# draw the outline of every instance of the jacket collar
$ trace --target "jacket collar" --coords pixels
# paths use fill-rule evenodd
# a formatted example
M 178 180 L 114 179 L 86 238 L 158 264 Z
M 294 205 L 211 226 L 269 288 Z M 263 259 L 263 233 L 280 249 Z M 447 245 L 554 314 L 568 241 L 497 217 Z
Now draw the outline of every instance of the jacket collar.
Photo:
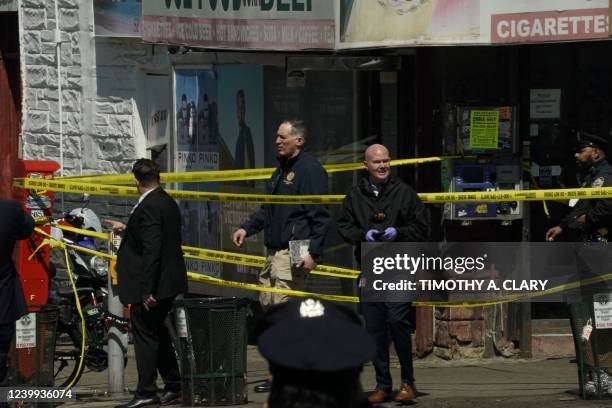
M 307 153 L 302 150 L 294 157 L 288 159 L 283 157 L 277 157 L 277 159 L 279 163 L 280 168 L 284 170 L 292 168 L 303 156 L 303 155 Z
M 597 162 L 594 163 L 589 170 L 589 172 L 591 176 L 595 176 L 599 171 L 606 167 L 609 167 L 609 164 L 606 159 L 602 159 Z
M 374 192 L 374 189 L 370 180 L 370 176 L 366 174 L 366 176 L 362 178 L 359 182 L 359 186 L 362 191 L 368 195 L 375 197 L 377 196 Z M 392 189 L 397 184 L 397 180 L 391 175 L 384 184 L 379 187 L 379 196 L 382 195 L 382 192 Z

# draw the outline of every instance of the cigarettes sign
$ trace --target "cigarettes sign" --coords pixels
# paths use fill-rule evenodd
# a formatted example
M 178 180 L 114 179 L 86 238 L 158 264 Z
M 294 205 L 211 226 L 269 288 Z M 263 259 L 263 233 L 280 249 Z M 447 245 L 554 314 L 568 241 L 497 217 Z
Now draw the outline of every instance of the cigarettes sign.
M 590 9 L 525 13 L 501 14 L 491 15 L 491 43 L 510 43 L 579 40 L 602 38 L 608 37 L 608 28 L 609 22 L 608 9 L 604 8 Z

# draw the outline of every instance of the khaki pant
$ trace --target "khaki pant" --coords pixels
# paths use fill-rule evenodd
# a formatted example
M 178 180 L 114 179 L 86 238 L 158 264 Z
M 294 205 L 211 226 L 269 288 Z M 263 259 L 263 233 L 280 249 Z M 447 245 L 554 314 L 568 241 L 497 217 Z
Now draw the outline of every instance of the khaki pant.
M 297 290 L 303 290 L 305 280 L 307 273 L 305 270 L 291 267 L 288 248 L 277 251 L 269 251 L 264 267 L 260 273 L 259 278 L 259 283 L 263 286 L 268 287 Z M 259 297 L 262 307 L 266 309 L 271 306 L 288 300 L 289 295 L 280 293 L 268 292 L 261 291 Z

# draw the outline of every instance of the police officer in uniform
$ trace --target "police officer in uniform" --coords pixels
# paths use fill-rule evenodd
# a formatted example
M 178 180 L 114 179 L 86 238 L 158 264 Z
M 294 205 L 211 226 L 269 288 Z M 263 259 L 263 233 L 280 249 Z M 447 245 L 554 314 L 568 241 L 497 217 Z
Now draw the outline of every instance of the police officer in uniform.
M 362 326 L 359 317 L 349 309 L 335 303 L 313 298 L 294 298 L 271 307 L 258 323 L 256 330 L 257 341 L 260 352 L 267 360 L 274 378 L 271 393 L 264 408 L 286 408 L 290 407 L 315 408 L 365 408 L 371 406 L 363 397 L 360 376 L 364 364 L 372 358 L 376 349 L 375 342 Z
M 560 224 L 549 229 L 546 233 L 546 241 L 553 241 L 561 234 L 568 234 L 570 240 L 583 241 L 599 241 L 609 239 L 609 233 L 612 229 L 612 198 L 604 198 L 573 201 L 569 201 L 573 209 L 568 215 L 563 218 Z M 612 187 L 612 167 L 606 159 L 607 140 L 599 136 L 586 133 L 582 133 L 578 146 L 574 155 L 585 176 L 580 186 L 593 188 Z
M 338 231 L 345 241 L 355 246 L 355 257 L 359 263 L 361 242 L 372 242 L 376 241 L 389 242 L 419 242 L 427 239 L 429 229 L 427 213 L 416 192 L 409 186 L 391 175 L 389 151 L 384 145 L 375 144 L 366 149 L 364 162 L 368 175 L 350 190 L 343 203 L 343 211 L 338 223 Z M 366 329 L 377 342 L 377 352 L 373 362 L 376 373 L 376 390 L 367 398 L 371 404 L 379 404 L 387 401 L 391 397 L 392 383 L 389 360 L 389 348 L 391 339 L 393 340 L 401 366 L 401 385 L 394 401 L 406 404 L 417 396 L 413 374 L 411 338 L 412 325 L 409 319 L 411 304 L 407 302 L 360 302 L 361 310 L 365 320 Z

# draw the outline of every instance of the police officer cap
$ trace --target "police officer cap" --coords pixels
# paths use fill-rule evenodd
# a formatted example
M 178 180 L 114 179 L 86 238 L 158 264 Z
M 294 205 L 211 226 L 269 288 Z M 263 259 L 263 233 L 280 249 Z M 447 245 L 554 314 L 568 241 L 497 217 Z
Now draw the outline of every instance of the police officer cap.
M 375 355 L 375 342 L 362 326 L 358 317 L 350 310 L 326 301 L 312 298 L 297 298 L 275 306 L 266 313 L 258 325 L 258 346 L 261 354 L 272 363 L 291 369 L 310 371 L 337 371 L 360 367 Z
M 598 148 L 605 151 L 608 146 L 608 142 L 605 138 L 592 134 L 584 132 L 580 132 L 580 138 L 576 150 L 578 151 L 584 148 L 589 147 Z

